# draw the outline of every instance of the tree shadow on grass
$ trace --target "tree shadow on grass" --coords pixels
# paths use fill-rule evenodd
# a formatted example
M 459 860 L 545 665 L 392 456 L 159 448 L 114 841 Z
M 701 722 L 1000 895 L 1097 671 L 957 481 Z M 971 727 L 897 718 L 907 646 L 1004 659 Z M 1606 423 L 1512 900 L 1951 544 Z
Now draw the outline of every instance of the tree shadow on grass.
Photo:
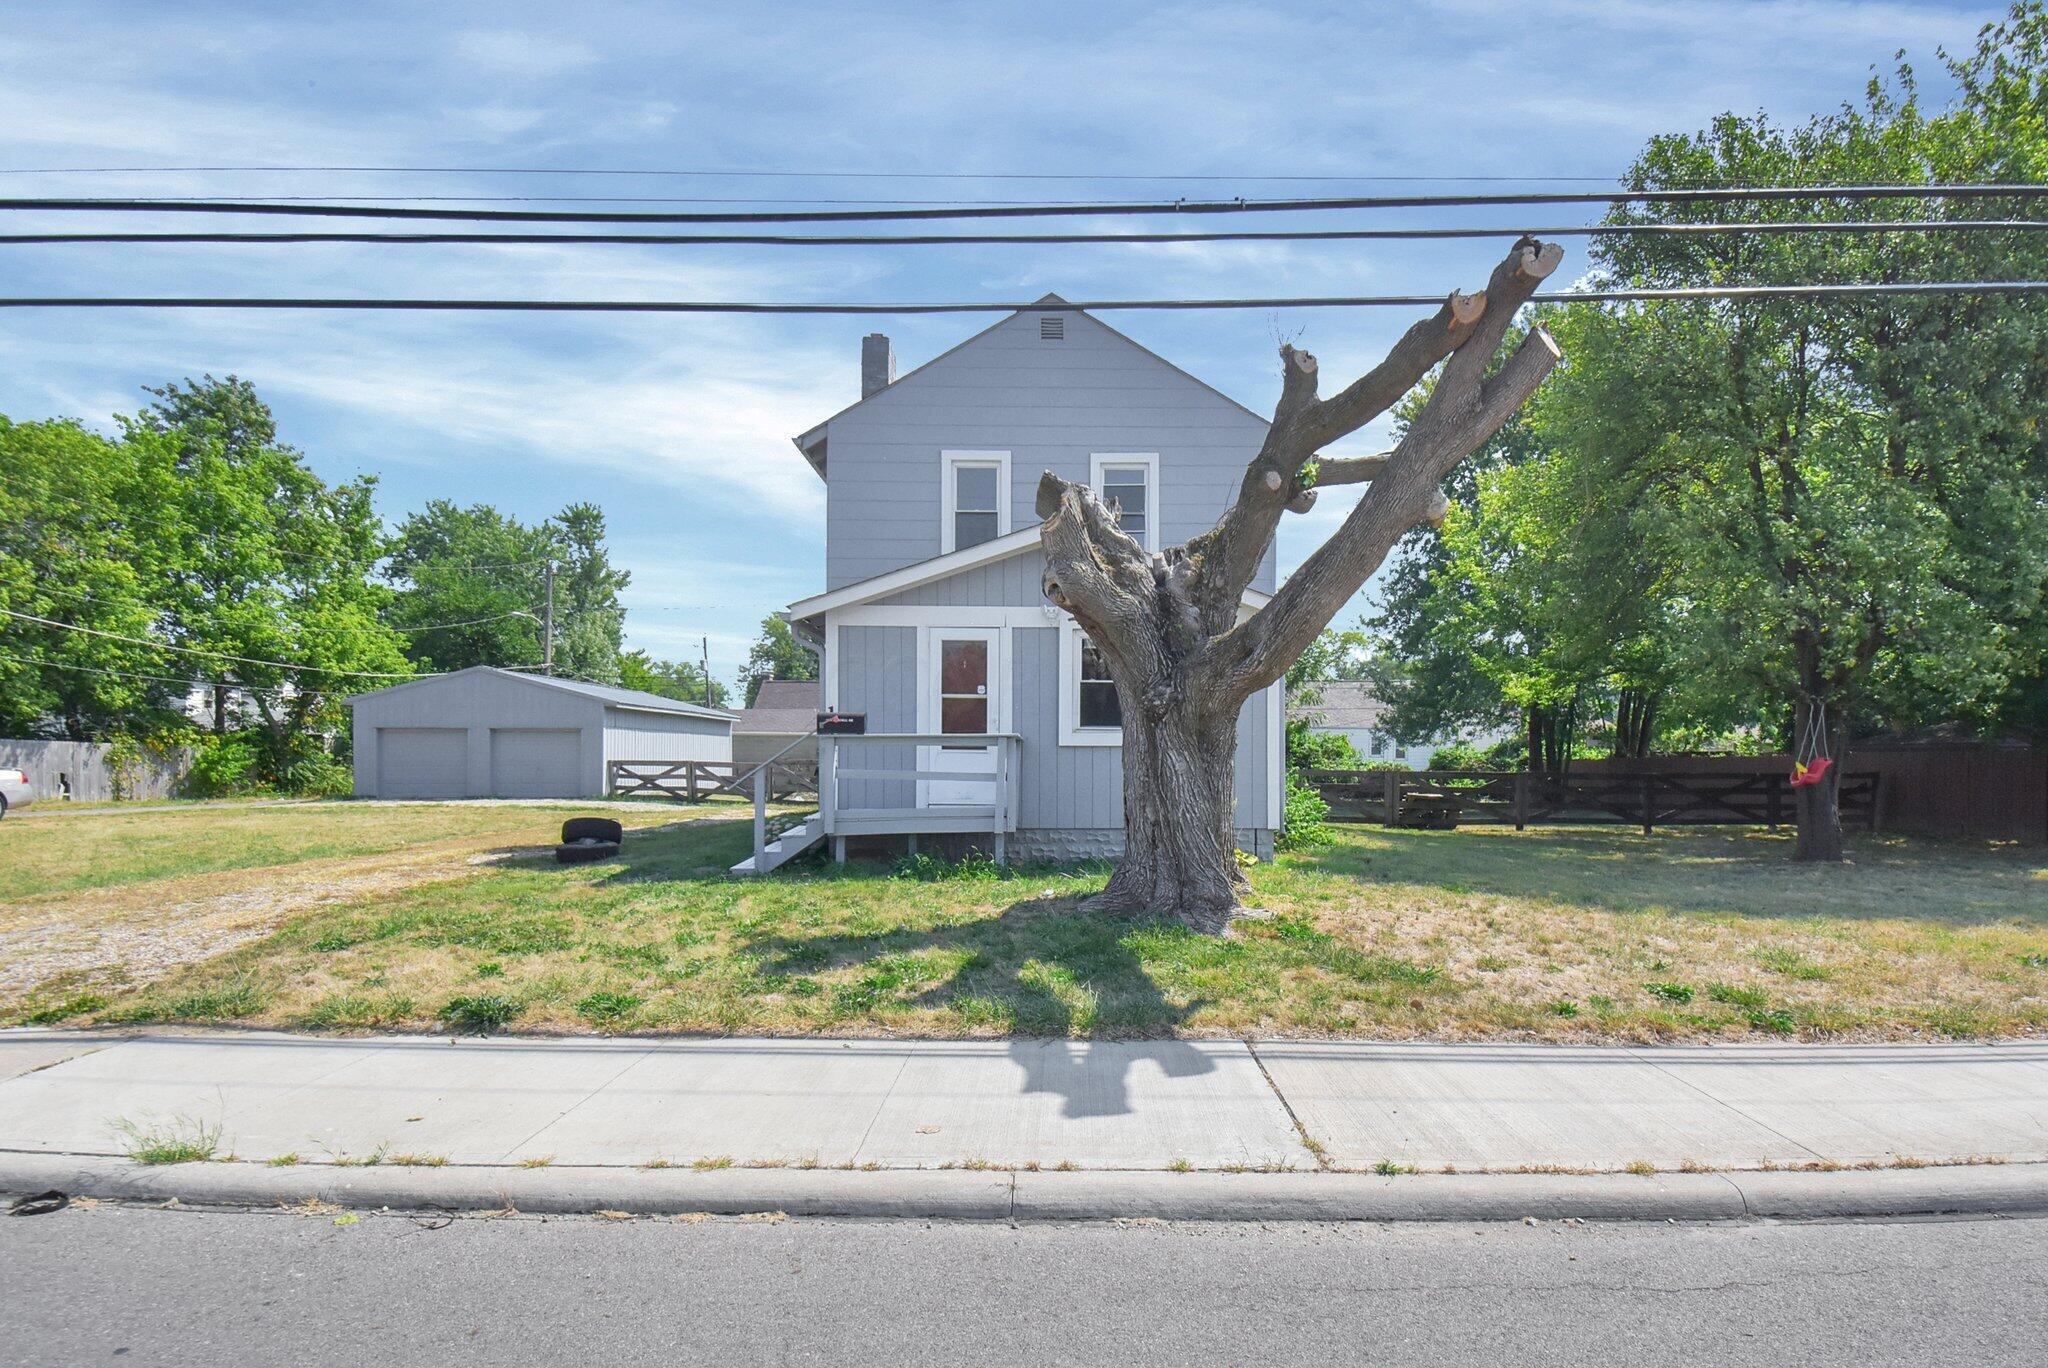
M 1880 835 L 1850 834 L 1848 862 L 1838 866 L 1800 865 L 1791 860 L 1791 830 L 1776 834 L 1750 827 L 1694 827 L 1659 831 L 1650 836 L 1614 827 L 1537 827 L 1517 834 L 1496 828 L 1430 832 L 1345 824 L 1336 843 L 1298 853 L 1288 862 L 1303 871 L 1440 889 L 1451 895 L 1479 894 L 1538 900 L 1618 914 L 1731 915 L 1772 919 L 1910 920 L 1964 927 L 2022 920 L 2048 926 L 2048 851 Z
M 1014 903 L 993 916 L 921 927 L 901 927 L 873 934 L 837 933 L 814 936 L 771 936 L 747 944 L 763 975 L 797 977 L 835 970 L 864 969 L 859 978 L 829 986 L 836 1007 L 850 1014 L 883 1001 L 948 1010 L 967 1028 L 994 1029 L 1010 1036 L 1007 1052 L 1022 1074 L 1020 1092 L 1058 1094 L 1066 1117 L 1114 1116 L 1131 1113 L 1130 1075 L 1139 1064 L 1150 1064 L 1170 1079 L 1212 1073 L 1217 1065 L 1207 1053 L 1172 1035 L 1203 1003 L 1172 1004 L 1145 970 L 1139 953 L 1124 941 L 1135 925 L 1079 912 L 1076 898 L 1034 898 Z M 1075 1036 L 1156 1037 L 1148 1039 L 1080 1039 Z M 904 884 L 906 899 L 923 885 Z

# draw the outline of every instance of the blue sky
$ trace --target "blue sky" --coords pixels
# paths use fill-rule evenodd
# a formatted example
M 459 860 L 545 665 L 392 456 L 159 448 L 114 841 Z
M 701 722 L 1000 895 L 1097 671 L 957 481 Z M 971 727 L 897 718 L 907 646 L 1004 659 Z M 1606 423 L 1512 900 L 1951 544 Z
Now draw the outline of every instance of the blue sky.
M 346 165 L 1132 176 L 1568 177 L 1610 182 L 1652 132 L 1693 129 L 1727 108 L 1796 119 L 1857 97 L 1872 68 L 1905 47 L 1931 77 L 1936 46 L 1963 47 L 2000 6 L 1929 3 L 1525 0 L 1521 3 L 870 5 L 552 4 L 131 4 L 18 8 L 0 53 L 0 194 L 984 200 L 1216 197 L 1431 189 L 1423 183 L 1279 186 L 1252 181 L 974 180 L 341 173 L 22 174 L 30 167 Z M 856 397 L 859 337 L 887 330 L 906 370 L 989 321 L 971 318 L 49 313 L 11 315 L 0 330 L 0 411 L 20 420 L 65 414 L 97 424 L 141 404 L 140 386 L 209 371 L 251 378 L 324 476 L 376 473 L 387 519 L 435 497 L 490 502 L 530 520 L 586 497 L 607 509 L 616 557 L 629 571 L 627 639 L 658 654 L 692 656 L 708 634 L 714 671 L 730 678 L 762 615 L 821 587 L 822 487 L 787 440 Z M 5 247 L 0 293 L 476 295 L 841 300 L 1438 292 L 1481 283 L 1501 243 L 964 248 L 294 247 Z M 1328 389 L 1377 361 L 1408 315 L 1330 311 L 1114 315 L 1106 320 L 1262 413 L 1276 394 L 1275 339 L 1292 337 L 1321 356 Z M 1282 529 L 1283 573 L 1335 526 L 1351 499 L 1330 499 Z M 1582 222 L 1575 210 L 1537 209 L 1523 223 Z M 81 227 L 78 220 L 12 215 L 15 226 Z M 1347 446 L 1376 451 L 1383 431 L 1368 429 Z

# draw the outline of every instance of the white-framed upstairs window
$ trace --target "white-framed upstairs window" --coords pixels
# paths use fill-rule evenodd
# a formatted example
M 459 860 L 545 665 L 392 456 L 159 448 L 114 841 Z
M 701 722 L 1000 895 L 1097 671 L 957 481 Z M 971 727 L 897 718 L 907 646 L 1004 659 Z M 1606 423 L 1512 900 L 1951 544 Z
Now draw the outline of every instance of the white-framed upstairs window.
M 1060 687 L 1059 714 L 1062 746 L 1120 746 L 1122 742 L 1122 723 L 1120 701 L 1114 682 L 1096 647 L 1079 625 L 1067 619 L 1060 626 Z
M 1091 483 L 1098 496 L 1116 515 L 1122 528 L 1148 550 L 1156 552 L 1159 548 L 1158 521 L 1158 453 L 1094 453 L 1091 458 Z
M 1009 451 L 948 450 L 942 452 L 942 508 L 941 553 L 949 553 L 989 542 L 1012 531 Z

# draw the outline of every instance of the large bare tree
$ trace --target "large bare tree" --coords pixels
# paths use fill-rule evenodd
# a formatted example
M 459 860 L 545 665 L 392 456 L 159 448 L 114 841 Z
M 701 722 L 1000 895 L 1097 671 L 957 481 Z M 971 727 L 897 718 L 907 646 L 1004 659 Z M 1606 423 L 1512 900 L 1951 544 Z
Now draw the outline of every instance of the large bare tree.
M 1036 494 L 1046 558 L 1045 594 L 1087 630 L 1115 681 L 1122 710 L 1126 850 L 1103 892 L 1089 903 L 1094 910 L 1172 920 L 1217 933 L 1240 911 L 1244 880 L 1234 857 L 1233 777 L 1236 722 L 1245 699 L 1279 679 L 1411 527 L 1447 511 L 1439 485 L 1454 466 L 1483 444 L 1537 388 L 1560 359 L 1556 345 L 1543 329 L 1533 328 L 1499 368 L 1492 366 L 1519 308 L 1562 258 L 1562 248 L 1524 238 L 1499 265 L 1480 294 L 1453 293 L 1434 316 L 1411 327 L 1379 365 L 1336 395 L 1319 397 L 1316 359 L 1289 345 L 1281 346 L 1282 390 L 1266 440 L 1246 469 L 1237 499 L 1211 530 L 1156 555 L 1128 536 L 1090 488 L 1045 473 Z M 1301 565 L 1270 602 L 1240 622 L 1241 601 L 1286 511 L 1308 512 L 1319 486 L 1368 482 L 1370 487 L 1336 533 Z M 1318 453 L 1391 408 L 1441 362 L 1443 372 L 1395 449 L 1380 456 L 1340 459 Z

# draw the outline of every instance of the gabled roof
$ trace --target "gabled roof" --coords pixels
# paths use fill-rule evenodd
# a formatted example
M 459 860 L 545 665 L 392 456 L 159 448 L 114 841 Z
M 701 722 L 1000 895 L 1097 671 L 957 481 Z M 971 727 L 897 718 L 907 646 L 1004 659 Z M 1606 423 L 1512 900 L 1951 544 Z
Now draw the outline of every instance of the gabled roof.
M 754 704 L 739 713 L 733 727 L 735 733 L 801 734 L 814 731 L 821 698 L 821 686 L 818 680 L 789 680 L 771 679 L 761 682 Z
M 1320 681 L 1306 686 L 1319 694 L 1319 702 L 1289 710 L 1293 715 L 1306 721 L 1311 727 L 1333 730 L 1371 729 L 1378 727 L 1386 706 L 1374 696 L 1369 683 L 1353 681 Z
M 342 701 L 352 704 L 365 699 L 404 690 L 413 690 L 445 680 L 481 673 L 592 698 L 607 706 L 724 720 L 733 719 L 733 713 L 646 692 L 555 676 L 545 676 L 487 666 L 473 666 L 462 670 L 434 675 L 348 697 Z
M 823 480 L 826 476 L 826 435 L 830 424 L 879 395 L 893 389 L 975 342 L 1025 312 L 1073 312 L 1085 317 L 1115 337 L 1151 357 L 1172 371 L 1229 403 L 1262 424 L 1270 420 L 1099 319 L 1084 309 L 1077 309 L 1056 293 L 1048 293 L 1027 308 L 1014 311 L 902 375 L 874 394 L 863 397 L 791 440 Z
M 783 615 L 793 622 L 819 616 L 831 610 L 859 605 L 1038 548 L 1043 524 L 1035 523 L 984 543 L 907 565 L 792 604 Z M 1271 595 L 1248 587 L 1243 596 L 1244 606 L 1255 609 L 1270 601 Z

